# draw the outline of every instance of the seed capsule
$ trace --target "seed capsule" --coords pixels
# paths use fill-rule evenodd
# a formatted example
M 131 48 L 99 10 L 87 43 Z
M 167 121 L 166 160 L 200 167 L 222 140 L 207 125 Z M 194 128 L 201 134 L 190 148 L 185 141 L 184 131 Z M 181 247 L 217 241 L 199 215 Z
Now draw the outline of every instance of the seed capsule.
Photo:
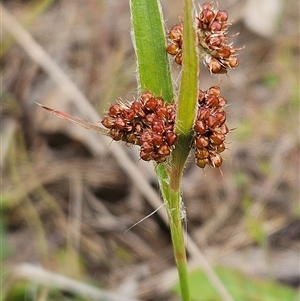
M 199 159 L 203 159 L 208 158 L 210 154 L 209 153 L 208 149 L 206 148 L 199 148 L 201 149 L 197 149 L 195 153 L 196 158 Z
M 124 110 L 120 105 L 121 104 L 115 104 L 111 106 L 109 110 L 109 115 L 113 117 L 116 117 L 120 115 Z
M 168 48 L 166 49 L 169 54 L 174 55 L 178 54 L 178 53 L 180 49 L 178 45 L 176 44 L 170 44 L 166 47 Z
M 162 144 L 157 151 L 158 154 L 161 155 L 167 156 L 170 155 L 171 151 L 169 146 L 166 144 Z
M 217 21 L 213 21 L 209 27 L 209 28 L 212 32 L 213 33 L 217 32 L 222 30 L 222 24 L 221 24 Z
M 209 94 L 211 95 L 208 95 L 206 102 L 206 105 L 210 107 L 217 107 L 219 105 L 219 101 L 218 97 L 213 94 Z
M 221 153 L 226 149 L 224 143 L 221 144 L 216 147 L 218 148 L 216 148 L 218 153 Z
M 115 119 L 115 123 L 114 125 L 117 130 L 122 130 L 126 127 L 126 123 L 123 118 L 119 117 Z
M 157 108 L 156 111 L 156 115 L 159 117 L 164 119 L 168 117 L 168 112 L 166 107 L 162 106 L 161 106 Z
M 200 14 L 199 19 L 200 17 L 200 19 L 204 24 L 208 24 L 213 21 L 214 17 L 215 17 L 214 12 L 210 9 L 204 9 Z
M 144 107 L 149 111 L 154 112 L 156 109 L 158 105 L 157 100 L 154 98 L 150 98 L 152 99 L 147 100 L 145 103 Z
M 206 147 L 208 147 L 210 142 L 208 137 L 202 136 L 203 135 L 196 137 L 195 142 L 196 147 L 200 149 Z
M 227 12 L 223 10 L 219 10 L 216 15 L 215 18 L 218 21 L 223 23 L 227 21 L 228 19 L 228 14 Z
M 135 117 L 135 111 L 131 108 L 127 110 L 125 110 L 122 112 L 122 116 L 125 120 L 132 121 Z
M 196 165 L 201 168 L 204 168 L 209 162 L 207 158 L 203 159 L 196 159 Z
M 225 135 L 220 133 L 214 132 L 210 137 L 211 141 L 216 145 L 219 145 L 223 143 L 225 139 Z
M 154 97 L 152 93 L 148 91 L 144 92 L 143 92 L 141 96 L 140 97 L 140 98 L 142 105 L 145 105 L 146 101 L 147 101 L 152 98 Z
M 182 63 L 183 57 L 182 52 L 180 52 L 175 56 L 174 60 L 178 65 L 182 65 Z
M 167 142 L 169 146 L 170 146 L 174 145 L 177 139 L 177 135 L 173 132 L 169 131 L 171 132 L 167 132 L 165 135 L 166 142 Z
M 217 168 L 221 166 L 222 164 L 222 160 L 223 162 L 221 155 L 218 153 L 214 153 L 209 156 L 209 162 L 211 166 Z
M 139 102 L 136 101 L 131 104 L 131 109 L 134 111 L 136 119 L 137 118 L 144 118 L 145 116 L 145 112 L 144 112 L 142 104 Z
M 178 24 L 180 25 L 174 25 L 171 30 L 170 29 L 169 36 L 170 40 L 177 42 L 181 42 L 180 41 L 182 38 L 182 25 Z
M 105 118 L 100 122 L 104 125 L 102 126 L 105 126 L 107 128 L 112 128 L 114 126 L 115 122 L 115 118 L 111 117 L 107 117 Z
M 162 135 L 154 132 L 152 135 L 153 139 L 153 144 L 154 146 L 158 146 L 162 144 L 164 140 Z
M 195 132 L 201 134 L 201 135 L 205 134 L 205 133 L 207 130 L 206 126 L 205 121 L 201 120 L 197 120 L 195 123 L 194 128 Z
M 122 132 L 116 129 L 111 129 L 110 132 L 110 134 L 113 140 L 117 141 L 122 140 L 123 135 Z

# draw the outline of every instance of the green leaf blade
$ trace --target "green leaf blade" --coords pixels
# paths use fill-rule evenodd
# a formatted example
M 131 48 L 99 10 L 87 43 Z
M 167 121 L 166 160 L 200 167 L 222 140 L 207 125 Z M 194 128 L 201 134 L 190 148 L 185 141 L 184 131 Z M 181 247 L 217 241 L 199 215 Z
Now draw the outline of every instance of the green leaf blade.
M 165 32 L 162 19 L 162 14 L 158 0 L 130 0 L 133 35 L 133 40 L 137 57 L 138 69 L 138 77 L 141 91 L 151 91 L 156 96 L 162 96 L 165 101 L 169 102 L 173 101 L 173 89 L 169 63 L 166 51 L 166 45 Z

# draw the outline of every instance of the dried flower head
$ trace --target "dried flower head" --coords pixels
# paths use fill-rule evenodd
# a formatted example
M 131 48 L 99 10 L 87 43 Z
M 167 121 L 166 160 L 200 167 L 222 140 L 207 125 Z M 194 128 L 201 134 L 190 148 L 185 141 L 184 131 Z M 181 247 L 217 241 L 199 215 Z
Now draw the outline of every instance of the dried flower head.
M 228 22 L 228 16 L 227 11 L 219 10 L 217 6 L 209 2 L 206 2 L 201 6 L 196 18 L 196 32 L 198 41 L 199 53 L 199 57 L 211 73 L 218 74 L 227 73 L 227 70 L 237 67 L 239 63 L 237 56 L 237 52 L 241 48 L 235 48 L 232 44 L 228 44 L 228 27 L 232 24 Z M 182 64 L 183 44 L 183 25 L 179 24 L 172 27 L 169 33 L 168 38 L 167 52 L 174 57 L 175 62 L 180 65 Z
M 119 103 L 115 104 L 110 107 L 106 117 L 102 120 L 102 124 L 109 129 L 110 136 L 115 140 L 122 140 L 128 143 L 140 146 L 140 158 L 146 161 L 154 160 L 158 163 L 164 162 L 171 153 L 173 147 L 178 136 L 174 133 L 174 127 L 176 112 L 176 108 L 174 104 L 165 104 L 163 99 L 160 97 L 155 97 L 151 92 L 147 91 L 141 94 L 137 101 L 133 101 L 131 104 L 126 104 L 120 100 Z
M 225 141 L 226 135 L 229 131 L 226 122 L 226 113 L 224 109 L 227 102 L 225 98 L 221 96 L 221 92 L 219 86 L 214 86 L 205 91 L 199 90 L 198 99 L 198 110 L 195 123 L 194 124 L 194 140 L 195 162 L 200 168 L 204 168 L 207 164 L 213 167 L 220 167 L 222 163 L 222 156 L 220 155 L 225 149 Z

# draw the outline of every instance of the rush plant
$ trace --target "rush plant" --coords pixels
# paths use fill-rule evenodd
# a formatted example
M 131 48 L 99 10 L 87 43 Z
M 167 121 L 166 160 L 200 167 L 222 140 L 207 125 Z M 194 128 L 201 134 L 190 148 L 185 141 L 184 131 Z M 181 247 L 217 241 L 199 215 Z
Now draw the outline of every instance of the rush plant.
M 195 164 L 201 168 L 208 166 L 218 169 L 222 164 L 222 158 L 221 153 L 226 149 L 225 138 L 229 130 L 226 124 L 226 115 L 225 108 L 228 101 L 222 96 L 220 86 L 213 86 L 203 90 L 199 89 L 199 62 L 203 61 L 205 68 L 212 74 L 224 74 L 238 65 L 237 53 L 238 49 L 228 42 L 227 34 L 229 25 L 227 12 L 220 10 L 216 4 L 206 2 L 196 11 L 192 0 L 183 0 L 184 6 L 183 21 L 173 26 L 169 31 L 165 32 L 161 8 L 158 0 L 130 0 L 133 41 L 137 58 L 139 95 L 131 102 L 126 102 L 121 99 L 111 106 L 102 121 L 103 127 L 97 126 L 64 113 L 42 106 L 58 116 L 95 131 L 109 136 L 114 140 L 121 141 L 140 147 L 140 156 L 142 160 L 153 161 L 155 170 L 168 216 L 175 258 L 179 275 L 182 296 L 182 300 L 186 301 L 190 300 L 186 254 L 182 225 L 185 215 L 181 191 L 182 174 L 189 154 L 193 152 L 195 159 Z M 182 68 L 179 89 L 173 88 L 168 55 L 172 60 Z

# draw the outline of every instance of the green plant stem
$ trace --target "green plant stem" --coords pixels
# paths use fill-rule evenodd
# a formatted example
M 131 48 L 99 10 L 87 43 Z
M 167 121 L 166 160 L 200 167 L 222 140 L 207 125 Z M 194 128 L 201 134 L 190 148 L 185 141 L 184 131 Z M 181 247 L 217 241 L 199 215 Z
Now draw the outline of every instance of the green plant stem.
M 180 190 L 167 189 L 162 187 L 162 192 L 168 191 L 168 196 L 163 198 L 167 201 L 167 211 L 170 224 L 170 229 L 175 259 L 179 276 L 180 287 L 183 301 L 190 301 L 190 292 L 188 280 L 188 273 L 186 253 L 183 234 L 182 219 L 181 212 L 182 214 L 181 205 L 181 199 Z
M 173 154 L 167 164 L 158 164 L 156 168 L 156 172 L 168 215 L 175 259 L 178 271 L 183 301 L 190 301 L 190 295 L 188 281 L 188 274 L 185 245 L 184 242 L 182 222 L 184 215 L 182 211 L 181 188 L 181 182 L 184 166 L 190 150 L 191 138 L 192 140 L 191 131 L 196 114 L 198 63 L 196 49 L 196 39 L 194 27 L 194 19 L 192 14 L 193 0 L 184 0 L 185 7 L 184 12 L 184 28 L 183 37 L 185 46 L 183 51 L 183 69 L 179 94 L 176 127 L 175 131 L 178 135 L 177 142 Z M 137 58 L 139 86 L 142 91 L 148 90 L 157 96 L 161 96 L 168 102 L 173 101 L 173 93 L 170 74 L 170 69 L 165 49 L 166 45 L 162 16 L 158 0 L 130 0 L 133 32 L 133 39 Z
M 182 298 L 185 301 L 190 301 L 190 292 L 189 288 L 187 263 L 182 224 L 185 214 L 183 207 L 180 193 L 183 170 L 189 153 L 192 138 L 191 131 L 195 119 L 198 88 L 198 60 L 196 50 L 196 35 L 194 27 L 194 17 L 192 13 L 193 5 L 193 0 L 185 0 L 183 38 L 183 68 L 179 93 L 177 115 L 175 131 L 178 135 L 178 139 L 170 163 L 171 169 L 169 174 L 170 176 L 170 187 L 164 187 L 164 189 L 169 189 L 168 209 L 168 214 L 170 222 L 170 227 L 175 258 L 179 275 Z

